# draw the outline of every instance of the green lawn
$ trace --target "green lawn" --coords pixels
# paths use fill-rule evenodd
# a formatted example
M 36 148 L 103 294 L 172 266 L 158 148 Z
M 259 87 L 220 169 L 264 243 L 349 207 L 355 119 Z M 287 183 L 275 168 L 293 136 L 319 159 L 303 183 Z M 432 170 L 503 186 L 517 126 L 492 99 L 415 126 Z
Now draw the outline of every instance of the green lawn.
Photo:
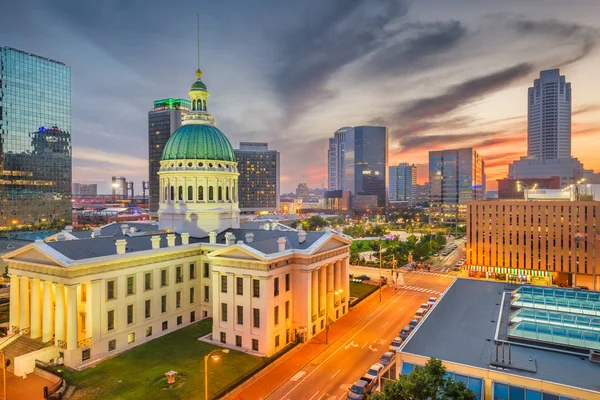
M 358 301 L 363 299 L 378 289 L 378 286 L 374 285 L 360 283 L 350 281 L 350 297 L 355 297 L 359 299 Z
M 350 248 L 351 251 L 356 250 L 360 252 L 364 252 L 371 251 L 373 250 L 370 248 L 370 242 L 371 244 L 372 240 L 354 240 Z
M 203 356 L 218 347 L 196 340 L 211 331 L 212 321 L 208 319 L 194 324 L 132 349 L 126 352 L 80 372 L 66 369 L 62 372 L 68 383 L 77 387 L 72 400 L 105 399 L 133 400 L 142 399 L 204 399 L 204 363 Z M 267 360 L 232 350 L 229 354 L 216 353 L 223 357 L 218 361 L 209 360 L 209 398 L 235 383 L 264 364 Z M 171 370 L 186 374 L 182 378 L 178 375 L 177 380 L 184 383 L 179 387 L 166 389 L 167 385 L 163 374 Z

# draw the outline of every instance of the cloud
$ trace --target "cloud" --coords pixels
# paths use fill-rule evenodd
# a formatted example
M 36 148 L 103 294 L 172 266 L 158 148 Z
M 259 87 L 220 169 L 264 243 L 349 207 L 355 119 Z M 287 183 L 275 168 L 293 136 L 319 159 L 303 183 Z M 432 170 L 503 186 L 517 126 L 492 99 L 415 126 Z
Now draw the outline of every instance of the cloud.
M 452 143 L 454 147 L 459 147 L 463 143 L 475 140 L 481 140 L 491 136 L 497 135 L 500 132 L 477 132 L 473 133 L 464 133 L 440 135 L 418 135 L 401 138 L 400 143 L 403 150 L 407 150 L 427 146 L 427 148 L 433 148 L 446 145 L 450 142 Z

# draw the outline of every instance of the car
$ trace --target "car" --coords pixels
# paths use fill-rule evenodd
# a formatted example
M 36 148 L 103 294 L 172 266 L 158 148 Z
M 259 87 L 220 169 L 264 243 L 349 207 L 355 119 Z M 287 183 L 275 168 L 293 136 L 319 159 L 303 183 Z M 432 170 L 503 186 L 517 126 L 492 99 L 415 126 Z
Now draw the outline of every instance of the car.
M 418 322 L 419 321 L 424 317 L 426 313 L 425 310 L 421 309 L 420 309 L 418 310 L 417 310 L 414 316 L 414 320 L 415 318 Z
M 365 377 L 371 378 L 372 379 L 376 379 L 384 367 L 382 364 L 376 363 L 375 362 L 367 371 L 365 375 Z
M 437 300 L 437 298 L 435 297 L 430 297 L 428 300 L 428 305 L 429 303 L 430 307 L 434 305 Z
M 424 303 L 422 304 L 421 304 L 420 308 L 426 310 L 426 311 L 429 310 L 430 305 L 428 304 L 430 303 Z
M 387 352 L 383 354 L 379 361 L 379 363 L 385 366 L 386 366 L 395 359 L 395 353 L 391 352 Z
M 360 279 L 362 281 L 367 281 L 371 279 L 370 276 L 365 274 L 366 275 L 361 275 L 356 278 L 356 279 Z
M 371 382 L 361 379 L 359 380 L 350 387 L 350 391 L 347 395 L 347 399 L 356 400 L 364 399 L 368 391 L 368 387 Z
M 416 319 L 414 319 L 409 322 L 409 326 L 412 330 L 413 329 L 418 325 L 419 321 Z
M 400 346 L 402 344 L 403 340 L 401 337 L 397 337 L 393 339 L 388 349 L 388 350 L 392 352 L 396 352 Z
M 413 329 L 408 325 L 403 328 L 402 329 L 399 333 L 399 337 L 403 339 L 404 340 L 409 336 L 410 332 Z
M 461 267 L 460 266 L 456 266 L 456 264 L 453 268 L 453 271 L 460 271 L 461 269 Z

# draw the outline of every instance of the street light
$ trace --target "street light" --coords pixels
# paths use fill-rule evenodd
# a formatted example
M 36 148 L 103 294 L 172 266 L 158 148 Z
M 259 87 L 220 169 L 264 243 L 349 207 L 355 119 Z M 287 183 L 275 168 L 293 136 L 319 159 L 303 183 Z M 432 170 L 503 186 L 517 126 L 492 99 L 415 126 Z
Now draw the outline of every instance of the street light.
M 328 310 L 328 305 L 326 304 L 325 310 L 326 330 L 326 344 L 328 344 L 329 325 Z M 332 290 L 331 290 L 325 293 L 327 298 L 329 294 L 333 293 L 334 295 L 338 295 L 344 292 L 343 291 L 342 289 L 334 291 Z M 334 304 L 335 302 L 335 296 L 334 298 Z
M 216 349 L 204 356 L 204 380 L 205 396 L 205 400 L 209 400 L 208 393 L 208 359 L 210 358 L 214 360 L 214 361 L 218 361 L 220 356 L 216 355 L 212 355 L 213 353 L 222 352 L 226 354 L 229 353 L 229 349 Z

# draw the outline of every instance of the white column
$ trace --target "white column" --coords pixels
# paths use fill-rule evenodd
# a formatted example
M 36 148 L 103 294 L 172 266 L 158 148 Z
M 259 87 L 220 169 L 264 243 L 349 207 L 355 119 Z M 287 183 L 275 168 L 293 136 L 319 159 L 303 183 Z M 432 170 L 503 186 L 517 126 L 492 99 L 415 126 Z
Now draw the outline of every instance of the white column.
M 30 328 L 30 303 L 29 280 L 27 277 L 22 277 L 19 279 L 20 283 L 20 329 Z
M 58 341 L 65 341 L 65 293 L 63 284 L 56 284 L 55 287 L 55 343 L 58 344 Z
M 90 314 L 88 315 L 88 319 L 91 325 L 91 333 L 92 343 L 96 343 L 100 340 L 102 329 L 101 302 L 101 280 L 95 280 L 87 287 L 92 289 L 88 291 L 88 296 L 87 300 L 90 311 Z M 88 337 L 90 336 L 88 333 Z
M 14 331 L 18 331 L 20 326 L 20 306 L 20 288 L 19 277 L 16 275 L 11 275 L 10 292 L 10 330 Z
M 31 321 L 31 330 L 30 334 L 31 338 L 37 338 L 41 337 L 41 294 L 40 279 L 32 279 L 30 287 L 31 299 L 30 307 Z
M 350 281 L 349 278 L 349 257 L 343 259 L 341 263 L 343 288 L 344 292 L 341 296 L 346 299 L 347 308 L 346 309 L 348 312 L 349 304 L 350 293 L 349 286 Z
M 68 285 L 67 288 L 67 350 L 73 350 L 77 349 L 78 335 L 78 319 L 77 296 L 77 285 Z
M 342 262 L 343 261 L 339 260 L 335 262 L 335 289 L 337 291 L 338 291 L 343 288 L 342 287 L 342 274 L 341 272 L 342 268 L 341 264 Z
M 45 343 L 52 339 L 54 331 L 54 311 L 52 295 L 52 281 L 43 281 L 43 299 L 42 312 L 43 316 L 42 323 L 42 341 Z
M 326 283 L 327 279 L 326 274 L 327 276 L 326 266 L 321 266 L 319 269 L 319 313 L 325 310 L 326 304 Z
M 329 319 L 334 319 L 334 313 L 333 311 L 335 306 L 334 279 L 334 265 L 335 264 L 331 263 L 326 266 L 327 276 L 327 293 L 331 292 L 330 296 L 326 294 L 327 306 L 329 309 Z
M 311 323 L 315 323 L 312 320 L 312 316 L 318 316 L 318 311 L 319 313 L 318 306 L 318 270 L 316 269 L 311 272 L 311 294 L 312 298 L 311 305 Z

